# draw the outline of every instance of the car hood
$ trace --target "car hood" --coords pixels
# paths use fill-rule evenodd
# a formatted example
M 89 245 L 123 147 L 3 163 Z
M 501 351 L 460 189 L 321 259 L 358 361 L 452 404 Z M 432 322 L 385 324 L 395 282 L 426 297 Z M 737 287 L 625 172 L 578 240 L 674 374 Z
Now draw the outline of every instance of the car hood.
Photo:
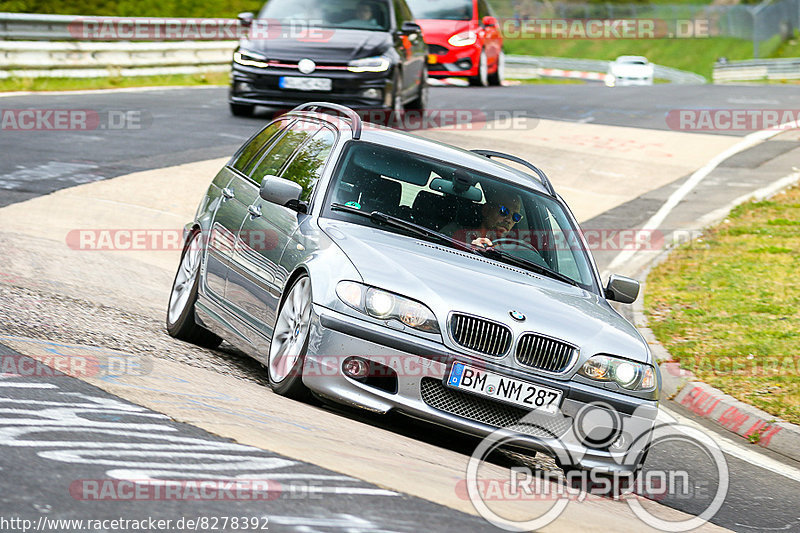
M 443 332 L 450 312 L 459 311 L 501 322 L 510 327 L 516 336 L 525 331 L 533 331 L 561 339 L 579 346 L 584 357 L 600 353 L 608 353 L 643 362 L 648 360 L 649 354 L 645 343 L 635 328 L 596 294 L 515 267 L 502 264 L 476 255 L 367 226 L 326 219 L 320 221 L 320 226 L 344 252 L 356 267 L 366 284 L 378 287 L 421 301 L 430 307 L 439 320 Z M 511 310 L 523 313 L 527 318 L 522 324 L 510 318 Z
M 244 39 L 240 40 L 240 48 L 264 54 L 269 60 L 297 61 L 306 58 L 319 62 L 343 62 L 381 54 L 391 47 L 392 43 L 389 34 L 385 32 L 350 29 L 323 29 L 318 29 L 319 35 L 314 38 L 288 38 L 260 39 L 256 40 Z
M 418 19 L 416 22 L 420 25 L 423 31 L 423 35 L 426 39 L 431 38 L 438 38 L 446 41 L 450 37 L 455 34 L 469 30 L 472 26 L 472 21 L 439 20 L 435 19 Z

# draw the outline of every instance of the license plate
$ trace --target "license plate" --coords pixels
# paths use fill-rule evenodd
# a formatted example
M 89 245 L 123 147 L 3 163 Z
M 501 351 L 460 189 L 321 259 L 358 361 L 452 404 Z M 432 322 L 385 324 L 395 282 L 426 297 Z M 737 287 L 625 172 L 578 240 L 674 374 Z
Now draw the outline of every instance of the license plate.
M 332 80 L 328 78 L 315 78 L 293 77 L 281 77 L 279 81 L 279 86 L 281 89 L 285 89 L 309 91 L 332 91 Z
M 478 395 L 516 405 L 527 409 L 554 415 L 560 404 L 563 395 L 562 391 L 516 379 L 472 367 L 465 364 L 456 362 L 452 367 L 447 383 L 449 387 L 471 392 Z

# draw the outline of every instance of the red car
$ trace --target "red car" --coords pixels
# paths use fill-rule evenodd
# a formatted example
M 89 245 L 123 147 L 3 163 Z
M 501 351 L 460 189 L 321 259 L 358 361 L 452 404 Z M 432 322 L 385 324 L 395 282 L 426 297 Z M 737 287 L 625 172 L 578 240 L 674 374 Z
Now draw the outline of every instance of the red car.
M 504 59 L 502 48 L 502 37 L 497 19 L 493 14 L 487 0 L 406 0 L 416 20 L 422 26 L 424 39 L 429 47 L 429 76 L 434 78 L 457 77 L 468 77 L 471 85 L 484 86 L 501 84 L 503 79 Z

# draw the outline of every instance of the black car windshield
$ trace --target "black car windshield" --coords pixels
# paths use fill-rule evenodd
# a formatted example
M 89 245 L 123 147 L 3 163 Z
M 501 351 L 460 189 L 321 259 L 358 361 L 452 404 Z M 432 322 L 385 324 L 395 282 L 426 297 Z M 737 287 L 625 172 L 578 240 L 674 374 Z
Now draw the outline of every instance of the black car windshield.
M 556 200 L 538 192 L 473 170 L 401 150 L 360 141 L 349 144 L 329 190 L 325 216 L 363 225 L 375 225 L 375 220 L 348 212 L 357 209 L 365 213 L 378 212 L 421 226 L 468 244 L 487 244 L 482 239 L 488 239 L 498 252 L 497 259 L 516 264 L 531 263 L 531 271 L 549 270 L 574 281 L 576 285 L 591 291 L 596 290 L 591 264 L 579 233 L 561 204 Z M 417 235 L 425 239 L 424 232 L 416 231 Z
M 388 0 L 269 0 L 259 13 L 259 19 L 265 20 L 269 23 L 279 23 L 301 30 L 311 30 L 315 27 L 370 30 L 375 31 L 388 31 L 390 24 L 390 13 Z
M 406 0 L 415 18 L 420 19 L 457 20 L 472 20 L 473 16 L 473 0 Z

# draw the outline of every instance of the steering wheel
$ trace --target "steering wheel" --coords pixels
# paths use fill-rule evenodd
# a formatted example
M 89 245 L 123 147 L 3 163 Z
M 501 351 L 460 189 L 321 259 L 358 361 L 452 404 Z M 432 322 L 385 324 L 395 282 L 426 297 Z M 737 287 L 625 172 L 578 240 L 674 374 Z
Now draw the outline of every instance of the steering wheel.
M 499 244 L 507 243 L 511 243 L 519 245 L 523 247 L 540 255 L 539 250 L 529 243 L 520 239 L 505 237 L 499 238 L 493 240 L 492 242 L 495 246 Z

